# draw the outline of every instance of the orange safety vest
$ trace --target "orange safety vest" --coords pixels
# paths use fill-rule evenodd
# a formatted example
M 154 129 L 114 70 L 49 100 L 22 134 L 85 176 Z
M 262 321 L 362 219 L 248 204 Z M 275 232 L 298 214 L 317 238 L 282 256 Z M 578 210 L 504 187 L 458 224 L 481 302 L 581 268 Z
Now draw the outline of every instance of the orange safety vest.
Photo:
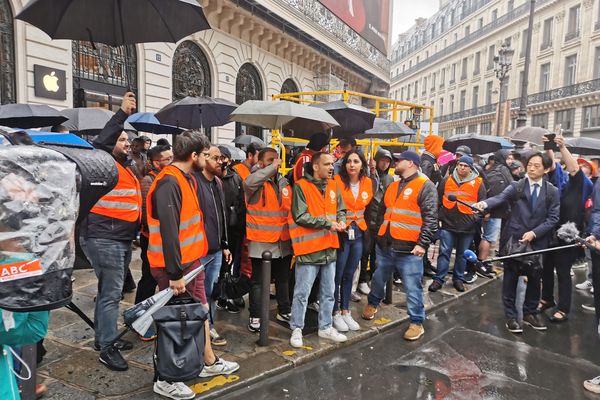
M 141 220 L 141 216 L 142 200 L 140 184 L 134 173 L 128 168 L 123 167 L 120 163 L 116 162 L 119 175 L 117 184 L 109 193 L 100 198 L 92 208 L 90 212 L 101 215 L 129 222 L 133 222 Z
M 479 176 L 473 180 L 464 183 L 459 186 L 451 175 L 450 178 L 446 181 L 443 199 L 442 201 L 443 205 L 446 209 L 453 209 L 456 205 L 461 213 L 471 215 L 475 213 L 472 209 L 458 202 L 449 200 L 448 196 L 452 194 L 456 196 L 458 200 L 466 202 L 470 204 L 476 203 L 478 199 L 478 192 L 483 180 Z
M 358 197 L 355 199 L 351 189 L 346 187 L 340 176 L 336 174 L 335 179 L 338 189 L 342 195 L 347 210 L 346 221 L 348 225 L 354 221 L 362 231 L 366 231 L 367 225 L 364 216 L 366 207 L 370 202 L 373 196 L 372 180 L 368 177 L 364 176 L 359 180 L 359 190 Z
M 233 168 L 238 174 L 242 179 L 242 181 L 246 180 L 246 179 L 250 174 L 251 172 L 249 168 L 243 163 L 239 163 L 235 165 L 234 164 Z
M 292 188 L 288 185 L 281 190 L 281 203 L 280 203 L 272 182 L 264 182 L 263 189 L 257 202 L 253 204 L 247 204 L 247 216 L 246 221 L 247 235 L 247 239 L 251 241 L 270 243 L 274 243 L 283 240 L 289 240 L 289 235 L 288 218 L 291 205 Z
M 308 228 L 297 225 L 293 219 L 291 212 L 288 219 L 293 251 L 295 255 L 299 256 L 317 252 L 323 250 L 332 248 L 339 249 L 339 241 L 337 232 L 332 232 L 327 229 L 316 229 Z M 334 180 L 328 180 L 327 186 L 324 194 L 320 192 L 317 186 L 305 179 L 301 179 L 295 183 L 301 188 L 306 200 L 308 208 L 308 212 L 311 216 L 325 218 L 332 222 L 336 222 L 337 214 L 337 186 Z
M 162 244 L 162 238 L 160 232 L 160 221 L 152 216 L 152 195 L 158 183 L 163 178 L 168 175 L 175 177 L 181 190 L 182 198 L 182 204 L 180 212 L 179 235 L 179 241 L 181 256 L 181 264 L 185 267 L 206 255 L 208 251 L 208 244 L 204 228 L 203 215 L 199 205 L 196 189 L 193 187 L 180 169 L 174 166 L 167 166 L 161 171 L 152 184 L 148 192 L 146 200 L 146 212 L 149 234 L 149 242 L 147 254 L 148 260 L 152 268 L 165 268 L 165 263 Z
M 384 236 L 389 226 L 391 237 L 397 240 L 412 242 L 417 242 L 420 235 L 422 224 L 421 210 L 418 204 L 418 197 L 424 184 L 429 179 L 424 176 L 420 175 L 414 179 L 407 183 L 398 195 L 400 181 L 393 182 L 388 188 L 384 197 L 384 203 L 386 207 L 386 211 L 384 215 L 384 221 L 379 230 L 378 236 Z

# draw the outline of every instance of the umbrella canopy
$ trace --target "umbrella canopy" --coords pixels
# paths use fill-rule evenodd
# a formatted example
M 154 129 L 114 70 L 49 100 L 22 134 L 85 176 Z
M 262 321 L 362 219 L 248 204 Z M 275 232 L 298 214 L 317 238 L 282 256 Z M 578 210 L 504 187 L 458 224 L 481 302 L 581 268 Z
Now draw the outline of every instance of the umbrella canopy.
M 141 112 L 133 114 L 127 118 L 126 123 L 130 124 L 138 131 L 146 132 L 156 134 L 178 134 L 184 130 L 175 126 L 165 125 L 161 124 L 154 114 L 149 112 Z
M 0 106 L 0 125 L 16 128 L 21 128 L 25 129 L 59 125 L 68 119 L 67 116 L 53 108 L 46 105 L 28 104 L 7 104 Z
M 443 147 L 446 150 L 453 152 L 461 145 L 469 146 L 473 154 L 483 154 L 493 152 L 502 149 L 512 149 L 514 146 L 510 141 L 503 137 L 483 135 L 469 134 L 462 134 L 453 136 L 445 140 Z
M 242 161 L 246 159 L 246 153 L 241 149 L 229 144 L 219 144 L 219 147 L 224 147 L 229 151 L 231 155 L 231 159 L 235 161 Z
M 28 22 L 45 32 L 53 39 L 83 40 L 102 43 L 112 46 L 152 42 L 166 42 L 175 43 L 193 33 L 211 28 L 198 2 L 194 0 L 64 0 L 31 0 L 16 18 Z
M 308 139 L 313 133 L 324 132 L 340 124 L 328 113 L 324 110 L 314 108 L 288 101 L 270 101 L 248 100 L 231 113 L 231 121 L 239 122 L 245 124 L 261 127 L 267 129 L 281 129 L 286 131 L 286 136 L 298 137 Z
M 246 134 L 238 136 L 231 142 L 239 145 L 243 145 L 247 146 L 251 144 L 256 144 L 262 146 L 260 147 L 264 147 L 266 146 L 265 142 L 261 139 L 253 135 L 249 135 Z
M 539 145 L 543 145 L 543 136 L 552 133 L 545 128 L 537 127 L 520 127 L 515 129 L 508 133 L 508 135 L 513 142 L 530 142 Z
M 83 139 L 73 134 L 67 133 L 57 133 L 40 131 L 30 130 L 26 131 L 35 143 L 46 144 L 51 144 L 66 145 L 83 148 L 91 149 L 95 148 Z
M 93 135 L 99 133 L 114 114 L 113 112 L 102 108 L 73 108 L 63 110 L 62 113 L 69 119 L 63 124 L 69 131 L 87 135 Z
M 208 96 L 194 97 L 189 96 L 173 102 L 164 107 L 154 115 L 161 123 L 189 129 L 207 128 L 228 124 L 230 115 L 238 106 L 236 104 L 224 99 L 207 97 Z
M 331 102 L 311 105 L 311 107 L 319 108 L 326 111 L 341 125 L 333 130 L 333 136 L 339 138 L 351 136 L 362 133 L 374 127 L 375 113 L 361 106 L 346 103 L 340 100 Z
M 401 136 L 410 135 L 414 135 L 415 133 L 412 129 L 404 124 L 380 118 L 375 118 L 372 128 L 368 130 L 361 134 L 355 136 L 355 138 L 374 138 L 388 139 Z
M 566 144 L 570 152 L 581 155 L 600 155 L 600 139 L 595 138 L 583 137 L 578 137 L 574 138 L 566 138 Z

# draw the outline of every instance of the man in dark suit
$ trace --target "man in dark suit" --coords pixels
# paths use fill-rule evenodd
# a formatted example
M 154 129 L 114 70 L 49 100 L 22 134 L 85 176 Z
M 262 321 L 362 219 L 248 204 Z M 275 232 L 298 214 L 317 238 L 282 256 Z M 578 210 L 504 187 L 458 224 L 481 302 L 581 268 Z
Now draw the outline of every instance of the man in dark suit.
M 552 160 L 545 154 L 537 152 L 529 156 L 526 163 L 527 174 L 525 179 L 512 183 L 501 193 L 484 201 L 475 203 L 475 207 L 481 210 L 492 209 L 505 204 L 510 204 L 512 211 L 501 234 L 500 241 L 500 248 L 504 250 L 509 242 L 529 242 L 533 250 L 541 249 L 549 247 L 553 229 L 559 220 L 559 198 L 558 189 L 543 178 L 549 171 L 552 165 Z M 517 259 L 506 261 L 505 266 L 503 286 L 503 302 L 507 321 L 506 326 L 509 331 L 515 333 L 522 333 L 523 329 L 517 320 L 517 310 L 515 304 L 519 275 L 524 273 L 527 277 L 527 287 L 523 309 L 523 323 L 528 325 L 537 330 L 546 330 L 547 328 L 541 320 L 537 307 L 540 300 L 540 287 L 541 269 L 539 265 L 533 268 L 528 268 L 520 273 Z

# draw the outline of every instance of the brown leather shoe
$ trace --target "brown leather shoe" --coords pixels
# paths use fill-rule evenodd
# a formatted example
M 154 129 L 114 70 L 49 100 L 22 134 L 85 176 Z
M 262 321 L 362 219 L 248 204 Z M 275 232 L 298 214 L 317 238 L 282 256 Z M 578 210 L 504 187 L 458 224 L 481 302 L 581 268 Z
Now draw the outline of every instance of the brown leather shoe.
M 419 339 L 423 336 L 425 332 L 422 324 L 419 324 L 411 323 L 406 331 L 404 335 L 404 339 L 410 341 L 415 341 Z
M 377 312 L 378 311 L 376 307 L 374 307 L 369 304 L 367 304 L 364 309 L 362 313 L 361 317 L 366 320 L 372 320 Z

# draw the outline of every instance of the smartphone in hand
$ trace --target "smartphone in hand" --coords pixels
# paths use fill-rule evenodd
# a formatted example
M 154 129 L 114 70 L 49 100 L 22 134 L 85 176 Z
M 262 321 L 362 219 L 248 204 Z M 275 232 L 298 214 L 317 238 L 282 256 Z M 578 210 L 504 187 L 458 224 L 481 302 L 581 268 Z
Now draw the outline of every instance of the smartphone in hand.
M 543 135 L 549 140 L 546 142 L 544 142 L 544 150 L 560 151 L 559 150 L 558 145 L 556 144 L 554 140 L 557 134 L 553 133 L 548 133 L 550 134 Z

